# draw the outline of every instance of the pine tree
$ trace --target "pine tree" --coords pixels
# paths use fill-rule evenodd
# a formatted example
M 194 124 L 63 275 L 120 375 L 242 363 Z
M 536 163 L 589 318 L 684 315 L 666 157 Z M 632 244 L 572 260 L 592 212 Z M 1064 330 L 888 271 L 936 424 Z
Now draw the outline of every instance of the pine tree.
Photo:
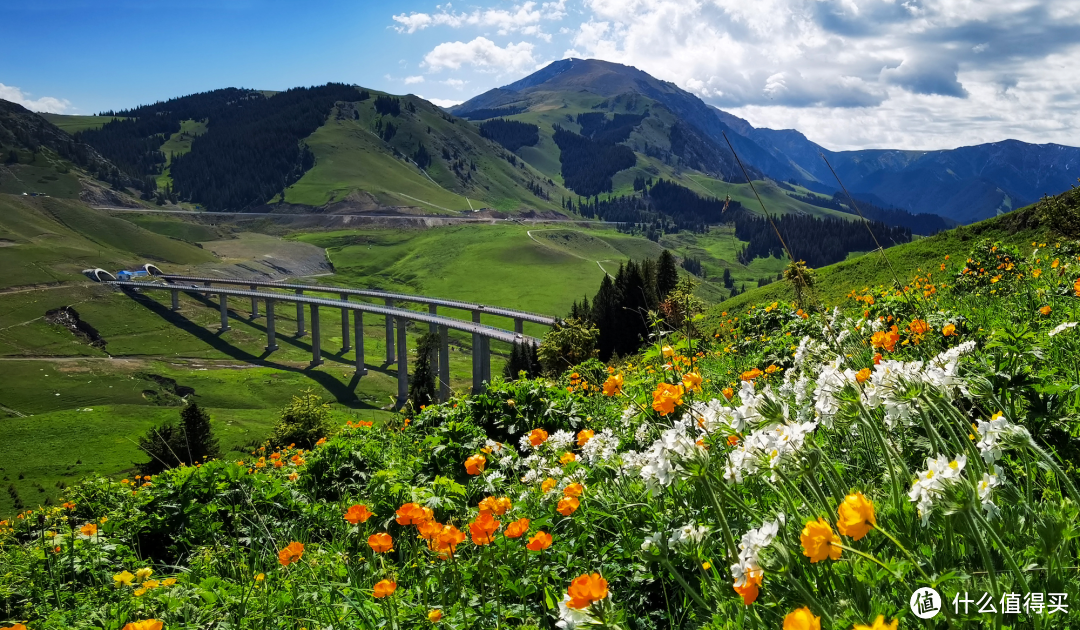
M 607 360 L 611 357 L 615 350 L 620 332 L 618 328 L 618 309 L 622 301 L 620 294 L 610 276 L 605 275 L 601 283 L 601 287 L 593 299 L 590 321 L 600 330 L 596 345 L 601 360 Z
M 423 407 L 432 404 L 436 396 L 435 376 L 432 366 L 432 356 L 438 351 L 440 340 L 438 334 L 428 333 L 418 339 L 416 350 L 417 355 L 414 364 L 413 372 L 409 385 L 409 401 L 414 412 L 418 412 Z
M 660 300 L 666 299 L 669 293 L 674 290 L 678 282 L 678 271 L 674 257 L 666 248 L 661 254 L 659 258 L 657 270 L 657 279 L 656 283 L 658 296 Z
M 209 414 L 193 402 L 183 408 L 180 415 L 181 419 L 180 429 L 183 439 L 184 452 L 177 453 L 187 464 L 192 465 L 201 460 L 218 458 L 221 454 L 218 441 L 213 433 Z

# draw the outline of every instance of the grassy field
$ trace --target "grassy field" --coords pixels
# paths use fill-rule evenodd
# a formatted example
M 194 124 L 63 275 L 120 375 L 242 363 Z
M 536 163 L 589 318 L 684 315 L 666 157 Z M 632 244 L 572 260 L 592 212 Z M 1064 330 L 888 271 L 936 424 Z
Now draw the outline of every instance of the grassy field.
M 172 182 L 169 168 L 173 156 L 182 155 L 190 151 L 192 142 L 194 138 L 204 133 L 207 128 L 207 121 L 186 120 L 181 122 L 181 127 L 180 131 L 172 135 L 161 145 L 160 150 L 166 157 L 166 163 L 165 168 L 161 174 L 157 176 L 157 185 L 161 189 Z
M 43 118 L 62 130 L 70 134 L 92 129 L 98 129 L 115 118 L 108 116 L 80 115 L 68 115 L 48 113 L 39 113 Z

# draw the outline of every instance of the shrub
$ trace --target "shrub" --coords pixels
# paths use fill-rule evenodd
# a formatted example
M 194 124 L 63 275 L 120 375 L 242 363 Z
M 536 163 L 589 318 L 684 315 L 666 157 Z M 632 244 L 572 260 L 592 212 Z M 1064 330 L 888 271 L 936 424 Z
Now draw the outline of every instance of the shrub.
M 327 436 L 329 430 L 330 406 L 311 390 L 306 390 L 303 395 L 294 397 L 281 411 L 281 417 L 271 439 L 272 443 L 279 446 L 295 444 L 298 448 L 310 449 L 320 438 Z
M 597 355 L 596 344 L 600 332 L 594 325 L 572 318 L 556 323 L 545 337 L 539 348 L 540 361 L 546 373 L 552 376 Z

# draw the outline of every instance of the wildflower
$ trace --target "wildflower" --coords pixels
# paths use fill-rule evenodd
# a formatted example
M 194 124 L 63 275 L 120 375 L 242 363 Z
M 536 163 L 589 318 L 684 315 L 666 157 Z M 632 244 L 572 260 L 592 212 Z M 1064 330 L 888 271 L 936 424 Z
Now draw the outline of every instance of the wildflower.
M 579 497 L 583 495 L 584 489 L 583 485 L 579 483 L 572 483 L 567 486 L 563 491 L 565 497 Z
M 947 337 L 956 335 L 956 326 L 950 323 L 944 326 L 942 330 L 943 336 Z
M 344 515 L 343 519 L 354 525 L 365 522 L 373 516 L 375 515 L 369 511 L 366 505 L 357 504 L 350 507 Z
M 657 385 L 653 395 L 654 399 L 651 407 L 662 415 L 666 415 L 674 412 L 674 408 L 682 404 L 682 396 L 685 392 L 683 386 L 679 385 L 673 385 L 662 382 Z
M 564 516 L 570 516 L 577 510 L 580 505 L 580 501 L 574 497 L 565 497 L 559 501 L 557 507 L 557 511 Z
M 575 461 L 577 456 L 573 453 L 568 451 L 563 453 L 559 460 L 560 464 L 565 465 Z
M 81 527 L 79 531 L 83 535 L 88 537 L 92 537 L 96 534 L 98 529 L 97 525 L 92 523 L 88 523 Z
M 783 630 L 821 630 L 820 617 L 813 615 L 809 608 L 804 606 L 787 614 L 784 619 L 783 626 Z
M 70 510 L 74 510 L 76 506 L 74 503 L 70 502 L 64 502 L 62 505 L 63 508 Z
M 856 373 L 855 377 L 857 382 L 861 384 L 868 380 L 871 376 L 872 372 L 869 368 L 863 368 Z
M 1039 309 L 1039 313 L 1044 316 L 1046 316 L 1050 314 L 1052 309 L 1049 305 L 1044 305 Z
M 833 543 L 840 544 L 840 537 L 834 534 L 830 525 L 823 519 L 819 517 L 817 521 L 808 521 L 801 533 L 800 538 L 804 555 L 810 558 L 811 563 L 815 563 L 830 557 L 834 560 L 840 559 L 841 549 Z
M 1038 278 L 1042 275 L 1042 270 L 1038 268 L 1034 268 L 1031 273 L 1033 278 Z
M 730 401 L 734 394 L 734 390 L 730 387 L 725 387 L 722 391 L 725 398 Z
M 159 582 L 156 580 L 148 580 L 143 583 L 144 587 L 148 589 L 154 589 L 160 586 Z
M 1051 268 L 1056 269 L 1060 264 L 1060 259 L 1055 259 L 1051 264 Z
M 522 518 L 510 524 L 505 530 L 504 535 L 508 538 L 516 539 L 527 533 L 530 523 L 529 519 L 525 518 Z
M 686 391 L 700 392 L 703 379 L 700 374 L 693 372 L 683 374 L 682 383 Z
M 299 476 L 295 471 L 288 476 L 288 480 L 291 481 L 296 481 Z
M 377 553 L 384 553 L 392 550 L 393 544 L 392 537 L 387 533 L 376 533 L 368 537 L 368 545 Z
M 136 580 L 141 583 L 148 579 L 153 573 L 152 569 L 148 567 L 143 567 L 138 569 L 135 573 Z
M 584 429 L 577 434 L 577 446 L 582 447 L 590 440 L 595 436 L 595 432 L 590 429 Z
M 396 582 L 388 579 L 383 579 L 374 586 L 373 593 L 373 597 L 379 599 L 384 598 L 393 594 L 397 587 Z
M 886 623 L 883 615 L 879 615 L 874 622 L 872 626 L 863 625 L 861 624 L 855 624 L 852 630 L 897 630 L 898 624 L 898 619 L 894 619 L 893 621 Z
M 265 581 L 265 573 L 259 573 L 254 576 L 254 581 L 257 582 L 261 582 Z M 170 580 L 166 580 L 167 583 Z M 175 580 L 173 580 L 173 583 L 175 583 Z M 172 584 L 168 584 L 166 585 L 170 585 Z
M 116 586 L 131 586 L 135 576 L 130 572 L 125 570 L 120 573 L 114 575 L 113 578 Z
M 744 372 L 740 375 L 740 381 L 751 381 L 764 373 L 756 367 L 748 371 Z
M 529 434 L 529 441 L 533 447 L 538 447 L 545 442 L 546 442 L 549 436 L 547 432 L 541 428 L 535 428 Z
M 317 447 L 322 445 L 326 443 L 326 441 L 327 441 L 325 437 L 322 437 L 316 442 L 315 446 Z
M 444 527 L 442 531 L 436 537 L 433 541 L 434 545 L 433 549 L 443 555 L 452 555 L 456 550 L 456 546 L 464 541 L 466 537 L 465 534 L 452 525 Z
M 860 492 L 846 495 L 844 502 L 839 505 L 838 510 L 837 530 L 842 535 L 850 537 L 857 541 L 864 537 L 876 523 L 873 503 Z
M 736 581 L 733 585 L 733 590 L 743 598 L 744 605 L 748 606 L 756 601 L 763 578 L 763 572 L 759 571 L 748 575 L 740 582 Z
M 702 564 L 702 568 L 705 572 L 706 571 L 710 570 L 712 566 L 710 562 L 707 561 Z
M 479 507 L 480 512 L 490 512 L 500 516 L 506 513 L 512 507 L 512 503 L 510 499 L 506 497 L 497 498 L 493 497 L 487 497 L 480 502 Z
M 442 618 L 443 614 L 440 609 L 435 609 L 428 612 L 427 617 L 430 623 L 438 623 Z
M 551 546 L 553 538 L 550 534 L 542 531 L 539 531 L 530 538 L 526 546 L 528 550 L 535 551 L 543 551 Z
M 1078 322 L 1067 322 L 1059 325 L 1049 332 L 1048 336 L 1052 337 L 1078 325 Z
M 607 581 L 598 573 L 580 575 L 572 581 L 567 592 L 570 598 L 567 606 L 578 610 L 586 608 L 596 601 L 602 600 L 608 596 L 608 588 Z
M 480 512 L 477 519 L 469 524 L 469 529 L 472 536 L 473 543 L 479 546 L 485 545 L 494 541 L 493 537 L 495 533 L 500 527 L 501 523 L 495 520 L 491 512 Z
M 134 597 L 140 597 L 145 594 L 148 590 L 146 587 L 140 587 L 133 592 Z
M 125 625 L 122 630 L 162 630 L 164 622 L 154 619 L 141 620 L 143 621 L 130 622 Z
M 880 365 L 881 361 L 882 361 L 883 357 L 880 353 L 876 353 L 873 358 L 874 365 Z
M 557 484 L 557 481 L 553 478 L 549 477 L 542 482 L 541 487 L 542 492 L 546 494 L 552 490 Z
M 727 437 L 727 442 L 729 446 L 734 447 L 739 444 L 739 436 L 732 434 Z
M 279 552 L 279 562 L 282 566 L 286 566 L 301 559 L 304 551 L 304 545 L 294 541 L 281 550 Z
M 602 386 L 602 391 L 605 396 L 614 396 L 620 393 L 623 385 L 623 377 L 621 373 L 617 375 L 610 375 L 605 381 Z
M 418 525 L 431 519 L 433 516 L 429 509 L 423 507 L 418 504 L 410 502 L 402 505 L 396 512 L 396 522 L 400 525 Z
M 444 526 L 436 521 L 431 520 L 418 527 L 419 536 L 423 539 L 428 540 L 432 540 L 442 532 Z
M 469 457 L 465 463 L 466 470 L 469 475 L 478 475 L 483 471 L 486 464 L 486 458 L 482 455 L 477 454 Z
M 1076 297 L 1080 297 L 1080 278 L 1079 278 L 1075 281 L 1074 286 L 1074 293 Z
M 674 354 L 674 349 L 670 346 L 666 345 L 662 347 L 662 353 L 663 357 L 668 358 L 672 357 Z

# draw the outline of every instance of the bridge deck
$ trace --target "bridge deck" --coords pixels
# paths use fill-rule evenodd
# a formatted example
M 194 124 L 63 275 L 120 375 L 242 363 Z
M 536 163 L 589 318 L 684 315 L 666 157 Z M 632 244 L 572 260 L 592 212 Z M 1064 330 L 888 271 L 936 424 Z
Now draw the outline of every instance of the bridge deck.
M 540 344 L 540 339 L 485 325 L 401 308 L 378 306 L 369 303 L 309 297 L 293 294 L 209 287 L 199 284 L 166 284 L 154 282 L 108 281 L 104 283 L 114 286 L 147 290 L 176 290 L 188 292 L 204 293 L 298 303 L 359 311 L 386 316 L 403 318 L 423 323 L 433 324 L 509 343 L 519 342 Z M 253 282 L 236 281 L 240 284 L 258 284 Z M 223 282 L 219 279 L 208 278 L 204 280 Z M 296 288 L 297 285 L 280 285 Z M 263 283 L 278 287 L 273 283 Z M 318 290 L 325 290 L 322 286 Z
M 550 326 L 556 322 L 555 317 L 523 311 L 462 301 L 380 291 L 321 285 L 302 285 L 277 282 L 246 280 L 227 278 L 198 277 L 167 274 L 158 276 L 169 281 L 204 282 L 246 286 L 269 287 L 293 291 L 297 290 L 330 293 L 411 302 L 497 315 Z

